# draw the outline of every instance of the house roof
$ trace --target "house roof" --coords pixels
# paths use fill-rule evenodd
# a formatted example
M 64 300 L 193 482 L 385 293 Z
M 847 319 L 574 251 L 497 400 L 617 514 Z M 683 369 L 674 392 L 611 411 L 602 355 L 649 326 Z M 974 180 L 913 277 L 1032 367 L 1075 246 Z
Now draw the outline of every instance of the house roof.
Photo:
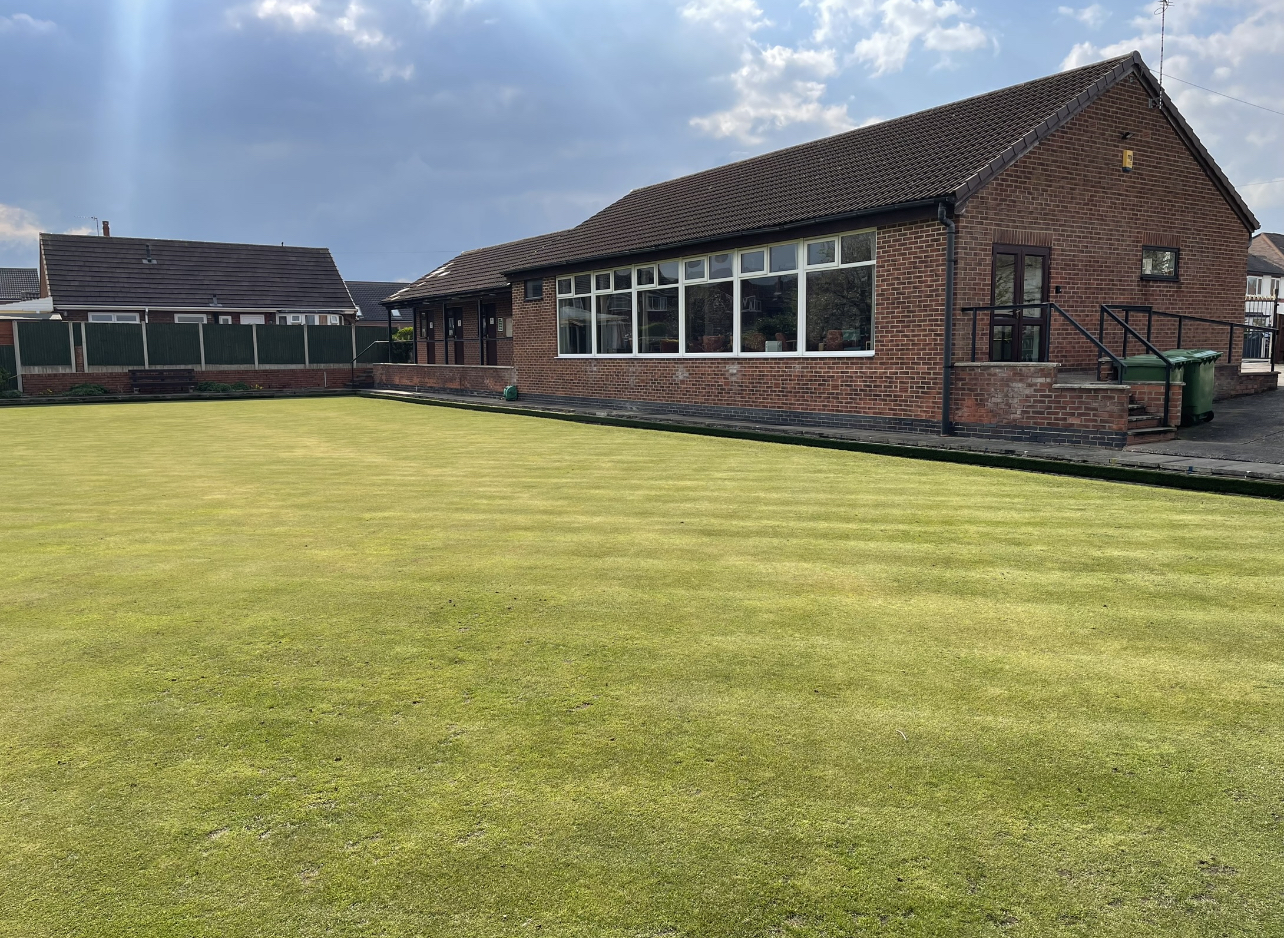
M 286 246 L 72 235 L 40 234 L 41 260 L 56 308 L 121 307 L 167 309 L 209 308 L 214 304 L 227 309 L 356 310 L 353 301 L 328 249 Z
M 507 291 L 510 285 L 504 271 L 530 266 L 547 253 L 556 250 L 556 245 L 570 232 L 561 231 L 553 233 L 464 252 L 413 283 L 384 299 L 387 305 L 413 300 L 487 291 Z
M 409 285 L 404 282 L 368 281 L 346 281 L 349 292 L 360 311 L 362 322 L 386 323 L 389 318 L 389 309 L 379 302 Z M 404 317 L 406 324 L 410 324 L 410 317 L 408 313 Z M 392 321 L 397 322 L 395 316 Z
M 37 268 L 0 268 L 0 303 L 12 303 L 36 298 L 39 293 L 39 273 Z
M 1134 74 L 1153 100 L 1163 94 L 1138 52 L 635 190 L 574 228 L 537 238 L 465 252 L 391 299 L 411 299 L 484 289 L 498 289 L 527 271 L 611 261 L 646 252 L 680 249 L 738 235 L 765 233 L 832 219 L 858 218 L 892 210 L 941 203 L 962 204 L 997 175 L 1121 81 Z M 1250 231 L 1257 227 L 1257 220 L 1170 101 L 1162 112 Z
M 1263 232 L 1254 236 L 1249 248 L 1250 254 L 1256 254 L 1267 258 L 1284 262 L 1284 234 Z
M 1247 258 L 1247 273 L 1251 275 L 1261 275 L 1284 276 L 1284 266 L 1277 263 L 1258 254 L 1250 252 Z

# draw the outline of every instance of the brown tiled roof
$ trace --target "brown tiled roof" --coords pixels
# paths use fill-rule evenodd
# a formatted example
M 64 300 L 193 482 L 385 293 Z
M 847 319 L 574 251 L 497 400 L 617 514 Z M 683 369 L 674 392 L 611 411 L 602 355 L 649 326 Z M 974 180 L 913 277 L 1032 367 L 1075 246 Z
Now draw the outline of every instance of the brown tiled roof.
M 1273 262 L 1284 262 L 1284 234 L 1264 232 L 1256 235 L 1250 245 L 1250 253 L 1264 257 Z
M 594 263 L 638 253 L 679 248 L 737 235 L 777 230 L 824 220 L 867 215 L 900 207 L 945 202 L 960 205 L 1002 171 L 1119 82 L 1134 73 L 1153 99 L 1161 90 L 1138 53 L 1134 53 L 632 191 L 576 227 L 553 235 L 469 252 L 447 263 L 396 297 L 411 298 L 482 288 L 499 288 L 525 271 Z M 1250 231 L 1257 227 L 1256 219 L 1170 102 L 1164 112 Z
M 1274 276 L 1284 276 L 1284 267 L 1274 261 L 1256 253 L 1250 252 L 1247 258 L 1247 274 L 1256 275 L 1264 274 Z
M 238 309 L 356 310 L 353 301 L 328 249 L 286 246 L 50 234 L 40 234 L 41 256 L 56 309 L 92 307 L 211 308 L 215 296 L 219 307 Z
M 553 233 L 464 252 L 403 289 L 385 298 L 385 305 L 392 305 L 405 301 L 486 291 L 508 291 L 509 283 L 504 271 L 533 265 L 548 252 L 556 251 L 559 243 L 570 232 L 561 231 Z
M 39 283 L 38 268 L 0 268 L 0 303 L 16 302 L 36 298 L 39 293 Z

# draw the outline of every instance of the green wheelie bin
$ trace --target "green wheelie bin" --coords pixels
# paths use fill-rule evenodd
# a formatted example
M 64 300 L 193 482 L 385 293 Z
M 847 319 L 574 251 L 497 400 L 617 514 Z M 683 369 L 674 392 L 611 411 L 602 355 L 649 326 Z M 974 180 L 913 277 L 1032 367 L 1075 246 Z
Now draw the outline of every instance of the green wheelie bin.
M 1178 350 L 1164 351 L 1164 356 L 1173 363 L 1172 381 L 1183 383 L 1181 425 L 1186 426 L 1211 420 L 1213 416 L 1213 402 L 1215 365 L 1222 353 L 1211 350 Z M 1124 359 L 1124 381 L 1165 381 L 1166 365 L 1158 356 L 1151 354 L 1130 356 Z

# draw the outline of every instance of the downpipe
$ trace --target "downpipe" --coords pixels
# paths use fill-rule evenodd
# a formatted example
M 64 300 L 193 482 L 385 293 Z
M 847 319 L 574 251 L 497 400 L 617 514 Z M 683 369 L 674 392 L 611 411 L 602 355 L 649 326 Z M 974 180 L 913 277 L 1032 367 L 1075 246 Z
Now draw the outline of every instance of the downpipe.
M 951 418 L 951 409 L 954 305 L 956 254 L 956 223 L 947 212 L 946 203 L 938 203 L 938 221 L 946 228 L 946 248 L 944 338 L 941 428 L 941 435 L 947 436 L 954 435 L 954 427 Z

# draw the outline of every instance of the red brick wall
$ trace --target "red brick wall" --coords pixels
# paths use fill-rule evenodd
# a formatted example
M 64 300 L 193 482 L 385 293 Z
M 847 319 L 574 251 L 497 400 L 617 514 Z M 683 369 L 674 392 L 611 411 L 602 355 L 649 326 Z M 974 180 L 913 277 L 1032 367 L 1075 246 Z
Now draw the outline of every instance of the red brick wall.
M 1161 311 L 1243 322 L 1244 265 L 1250 234 L 1159 110 L 1149 107 L 1148 96 L 1139 83 L 1125 80 L 991 182 L 967 204 L 959 219 L 958 299 L 960 308 L 991 303 L 991 259 L 995 242 L 1051 246 L 1050 281 L 1064 290 L 1050 298 L 1096 334 L 1099 303 L 1150 305 Z M 1071 365 L 1092 366 L 1096 350 L 1054 313 L 1050 359 Z M 1141 247 L 1149 243 L 1180 248 L 1179 282 L 1141 281 Z M 1225 327 L 1188 325 L 1181 340 L 1184 347 L 1228 348 Z M 1176 323 L 1155 318 L 1152 342 L 1163 350 L 1176 347 Z M 960 316 L 959 353 L 966 355 L 970 341 L 970 319 Z M 1130 174 L 1121 171 L 1123 149 L 1135 151 L 1135 168 Z M 1121 335 L 1116 328 L 1109 346 L 1118 354 Z M 1129 354 L 1145 352 L 1133 340 Z M 1145 335 L 1144 316 L 1134 321 Z M 978 348 L 986 349 L 983 325 Z
M 1067 429 L 1088 433 L 1118 434 L 1127 433 L 1129 388 L 1119 385 L 1057 386 L 1057 368 L 1050 363 L 986 363 L 960 365 L 955 371 L 954 394 L 954 419 L 961 429 L 969 425 Z
M 10 346 L 14 345 L 14 322 L 11 320 L 0 320 L 0 345 Z
M 866 358 L 696 358 L 558 359 L 557 350 L 555 282 L 545 281 L 543 301 L 527 302 L 522 298 L 523 283 L 513 286 L 515 360 L 521 391 L 536 394 L 860 415 L 927 421 L 939 420 L 943 321 L 944 230 L 935 220 L 880 228 L 876 277 L 875 356 Z
M 324 369 L 262 369 L 233 370 L 215 369 L 205 370 L 195 369 L 195 382 L 207 381 L 231 384 L 241 382 L 267 390 L 299 389 L 342 388 L 350 384 L 352 377 L 350 368 Z M 129 371 L 114 372 L 31 374 L 23 374 L 23 387 L 25 395 L 35 395 L 48 392 L 59 393 L 79 384 L 95 384 L 103 386 L 113 393 L 131 393 Z M 368 366 L 356 370 L 357 381 L 370 379 L 372 372 Z
M 1214 399 L 1219 400 L 1271 391 L 1279 388 L 1279 376 L 1278 372 L 1240 373 L 1239 366 L 1217 365 L 1215 373 Z
M 1165 386 L 1162 382 L 1131 382 L 1131 398 L 1144 406 L 1148 415 L 1162 418 L 1164 410 L 1164 400 Z M 1181 381 L 1175 381 L 1171 387 L 1169 415 L 1169 425 L 1176 426 L 1180 425 L 1184 385 Z
M 516 383 L 516 372 L 511 366 L 449 365 L 403 365 L 379 364 L 374 367 L 374 379 L 376 387 L 399 390 L 454 390 L 479 391 L 499 393 L 505 386 Z
M 423 316 L 432 318 L 434 324 L 432 362 L 436 364 L 445 364 L 445 307 L 463 308 L 463 361 L 457 361 L 457 343 L 452 342 L 449 352 L 449 364 L 481 365 L 481 350 L 479 342 L 479 303 L 493 303 L 496 307 L 496 316 L 506 320 L 512 316 L 512 301 L 507 294 L 483 300 L 476 299 L 445 304 L 437 303 L 421 308 Z M 513 340 L 501 337 L 496 341 L 497 365 L 506 366 L 513 364 Z M 429 364 L 428 342 L 424 340 L 425 332 L 417 335 L 418 364 Z

